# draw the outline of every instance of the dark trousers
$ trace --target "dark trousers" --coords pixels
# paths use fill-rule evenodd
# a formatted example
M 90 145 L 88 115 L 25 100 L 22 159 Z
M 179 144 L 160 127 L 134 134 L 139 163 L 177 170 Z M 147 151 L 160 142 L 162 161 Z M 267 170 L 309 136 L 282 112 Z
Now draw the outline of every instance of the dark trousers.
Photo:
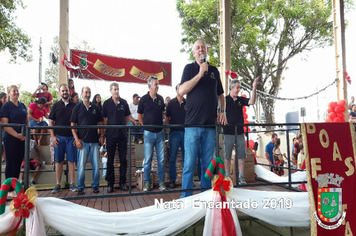
M 115 138 L 107 137 L 106 142 L 107 140 L 107 152 L 108 156 L 107 167 L 107 172 L 106 179 L 108 182 L 108 186 L 113 186 L 115 181 L 114 166 L 115 151 L 117 146 L 118 146 L 119 157 L 120 161 L 120 185 L 122 185 L 126 183 L 126 178 L 127 162 L 126 158 L 127 148 L 127 138 Z
M 6 162 L 5 175 L 6 179 L 11 177 L 18 178 L 20 173 L 21 167 L 22 162 L 24 158 L 25 148 L 25 141 L 22 141 L 12 136 L 8 135 L 8 137 L 4 140 L 4 144 L 6 156 Z

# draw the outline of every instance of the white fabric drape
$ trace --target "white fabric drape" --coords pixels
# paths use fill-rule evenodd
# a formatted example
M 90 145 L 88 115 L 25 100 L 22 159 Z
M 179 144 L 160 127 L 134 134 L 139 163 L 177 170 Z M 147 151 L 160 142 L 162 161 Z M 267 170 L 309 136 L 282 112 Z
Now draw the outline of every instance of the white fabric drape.
M 173 235 L 182 231 L 195 223 L 205 216 L 207 209 L 205 204 L 214 201 L 213 195 L 213 191 L 211 190 L 182 199 L 175 200 L 161 205 L 158 204 L 127 212 L 114 212 L 108 213 L 59 199 L 55 198 L 37 198 L 35 202 L 36 206 L 34 210 L 31 211 L 30 218 L 26 220 L 27 235 L 45 235 L 44 225 L 49 225 L 66 235 L 93 235 L 115 235 L 119 234 L 136 235 Z M 232 207 L 246 214 L 259 219 L 276 226 L 294 227 L 309 226 L 310 222 L 308 196 L 308 192 L 281 192 L 250 190 L 238 188 L 234 188 L 229 198 L 233 203 Z M 19 219 L 14 217 L 7 207 L 4 214 L 0 215 L 0 233 L 4 233 L 9 231 L 15 227 Z M 271 182 L 287 182 L 289 177 L 281 177 L 267 170 L 261 166 L 255 165 L 255 171 L 257 176 Z M 292 181 L 301 181 L 306 180 L 306 172 L 298 172 L 292 174 Z
M 182 209 L 173 209 L 171 206 L 166 209 L 161 209 L 157 206 L 151 206 L 127 212 L 121 212 L 107 213 L 63 200 L 55 198 L 36 198 L 36 206 L 38 215 L 36 217 L 37 221 L 33 221 L 32 232 L 41 232 L 41 218 L 45 224 L 53 227 L 66 235 L 115 235 L 119 234 L 136 235 L 174 235 L 184 230 L 205 216 L 206 208 L 199 203 L 212 201 L 213 197 L 213 191 L 209 190 L 202 193 L 198 194 L 182 199 Z M 308 194 L 305 192 L 277 192 L 240 189 L 233 189 L 231 199 L 237 202 L 246 203 L 244 207 L 238 208 L 244 213 L 277 226 L 308 226 L 310 221 L 309 214 Z M 0 233 L 7 232 L 10 228 L 11 223 L 14 218 L 7 208 L 5 213 L 0 216 Z M 290 199 L 293 206 L 289 209 L 282 205 L 272 208 L 269 204 L 274 198 L 278 201 Z M 257 202 L 257 208 L 255 209 L 247 205 L 248 202 Z M 165 204 L 172 206 L 177 205 L 177 202 L 172 201 Z M 30 218 L 35 216 L 32 212 Z

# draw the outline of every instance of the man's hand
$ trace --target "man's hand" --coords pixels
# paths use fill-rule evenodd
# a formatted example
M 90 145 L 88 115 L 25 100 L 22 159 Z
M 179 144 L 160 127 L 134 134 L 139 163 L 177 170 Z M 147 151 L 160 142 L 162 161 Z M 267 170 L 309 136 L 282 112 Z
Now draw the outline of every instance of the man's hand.
M 253 83 L 253 88 L 257 88 L 257 84 L 260 77 L 258 75 L 257 79 L 256 77 Z
M 206 62 L 202 63 L 200 65 L 199 75 L 201 76 L 201 78 L 203 77 L 205 72 L 208 72 L 208 68 L 209 64 Z
M 58 147 L 58 143 L 59 139 L 55 136 L 52 136 L 50 137 L 53 143 L 54 147 Z
M 217 119 L 220 124 L 223 125 L 227 125 L 227 120 L 226 116 L 224 112 L 220 112 L 218 115 Z
M 82 144 L 82 140 L 78 139 L 74 141 L 77 148 L 77 149 L 82 150 L 83 148 Z
M 104 143 L 104 136 L 101 136 L 99 140 L 99 143 L 101 147 Z
M 22 141 L 23 141 L 27 138 L 24 136 L 23 137 L 21 133 L 18 133 L 17 138 L 21 140 Z

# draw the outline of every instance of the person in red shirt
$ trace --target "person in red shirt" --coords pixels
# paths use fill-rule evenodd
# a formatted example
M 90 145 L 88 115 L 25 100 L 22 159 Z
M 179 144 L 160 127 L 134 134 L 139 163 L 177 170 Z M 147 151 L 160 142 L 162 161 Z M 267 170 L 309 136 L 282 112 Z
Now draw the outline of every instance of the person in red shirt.
M 47 101 L 45 105 L 45 108 L 49 114 L 50 110 L 50 106 L 53 105 L 53 98 L 51 93 L 49 92 L 48 91 L 48 85 L 46 83 L 42 82 L 41 83 L 37 88 L 36 90 L 32 95 L 33 98 L 38 98 L 45 97 Z M 42 89 L 42 93 L 41 91 Z M 38 94 L 37 92 L 38 90 Z
M 47 101 L 45 97 L 41 97 L 35 102 L 30 104 L 28 108 L 28 114 L 30 125 L 31 127 L 48 126 L 47 122 L 43 120 L 43 117 L 48 118 L 48 112 L 45 108 L 45 103 L 46 105 Z M 38 133 L 45 133 L 48 131 L 45 129 L 34 129 L 32 134 L 35 134 L 33 139 L 37 142 L 38 146 L 40 146 L 42 141 L 43 135 L 35 135 Z

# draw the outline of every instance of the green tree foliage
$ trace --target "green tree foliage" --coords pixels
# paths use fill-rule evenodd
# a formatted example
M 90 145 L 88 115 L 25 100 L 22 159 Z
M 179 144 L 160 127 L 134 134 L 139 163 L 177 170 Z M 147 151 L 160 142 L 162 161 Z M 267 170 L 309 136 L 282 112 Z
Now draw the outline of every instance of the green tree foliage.
M 26 105 L 27 108 L 31 103 L 35 102 L 36 99 L 31 96 L 32 94 L 30 92 L 26 91 L 22 91 L 20 92 L 21 96 L 19 97 L 19 101 L 20 101 Z
M 231 70 L 236 71 L 243 82 L 251 85 L 254 78 L 260 75 L 260 79 L 257 89 L 272 95 L 278 95 L 283 77 L 283 73 L 286 68 L 288 60 L 303 52 L 333 44 L 332 1 L 315 0 L 231 0 Z M 197 39 L 203 39 L 210 47 L 209 57 L 212 64 L 219 66 L 219 37 L 220 33 L 219 12 L 219 0 L 178 0 L 177 9 L 182 20 L 183 36 L 182 42 L 184 51 L 191 51 L 191 47 Z M 275 100 L 269 99 L 261 99 L 261 104 L 265 113 L 266 123 L 275 123 L 274 110 Z
M 20 28 L 16 26 L 15 21 L 16 18 L 14 14 L 18 6 L 24 8 L 23 2 L 20 0 L 1 0 L 0 3 L 0 52 L 5 51 L 7 48 L 11 56 L 10 61 L 12 62 L 16 62 L 17 58 L 20 57 L 27 61 L 31 61 L 32 57 L 30 49 L 31 47 L 31 40 Z

